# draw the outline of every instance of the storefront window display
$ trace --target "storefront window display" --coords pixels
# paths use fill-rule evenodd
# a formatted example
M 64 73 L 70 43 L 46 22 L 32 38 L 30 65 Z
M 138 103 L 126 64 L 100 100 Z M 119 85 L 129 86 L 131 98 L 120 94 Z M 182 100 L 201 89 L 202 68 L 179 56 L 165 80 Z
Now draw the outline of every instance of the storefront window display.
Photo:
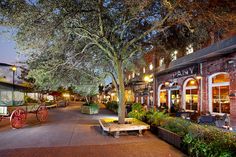
M 188 110 L 197 110 L 198 108 L 198 92 L 197 81 L 193 79 L 190 79 L 187 84 L 186 86 L 185 97 L 185 106 L 186 104 L 185 109 Z
M 213 77 L 212 78 L 212 111 L 216 113 L 230 113 L 230 108 L 229 91 L 229 75 L 227 74 L 219 74 Z

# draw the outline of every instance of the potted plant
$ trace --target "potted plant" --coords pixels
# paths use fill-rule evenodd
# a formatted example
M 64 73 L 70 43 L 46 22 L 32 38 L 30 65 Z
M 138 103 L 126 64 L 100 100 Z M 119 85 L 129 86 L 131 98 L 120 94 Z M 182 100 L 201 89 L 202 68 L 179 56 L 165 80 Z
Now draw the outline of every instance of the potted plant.
M 75 91 L 82 96 L 84 96 L 86 103 L 84 103 L 81 107 L 81 113 L 90 114 L 98 114 L 99 110 L 99 104 L 93 102 L 93 97 L 95 97 L 98 93 L 98 85 L 96 84 L 90 84 L 86 85 L 80 85 L 75 87 Z
M 99 110 L 99 105 L 95 103 L 87 103 L 83 104 L 83 106 L 81 108 L 81 113 L 90 114 L 98 114 Z

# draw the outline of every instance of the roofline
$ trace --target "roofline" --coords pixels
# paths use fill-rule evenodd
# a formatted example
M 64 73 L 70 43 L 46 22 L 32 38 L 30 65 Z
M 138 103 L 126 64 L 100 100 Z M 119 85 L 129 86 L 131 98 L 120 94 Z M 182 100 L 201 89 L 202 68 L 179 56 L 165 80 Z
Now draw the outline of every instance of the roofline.
M 225 40 L 223 40 L 218 42 L 212 45 L 205 48 L 199 50 L 190 54 L 177 59 L 177 60 L 171 62 L 168 68 L 162 71 L 158 72 L 157 72 L 154 74 L 159 76 L 173 71 L 176 70 L 189 66 L 201 63 L 208 59 L 220 56 L 229 54 L 235 52 L 236 52 L 236 36 L 233 37 Z

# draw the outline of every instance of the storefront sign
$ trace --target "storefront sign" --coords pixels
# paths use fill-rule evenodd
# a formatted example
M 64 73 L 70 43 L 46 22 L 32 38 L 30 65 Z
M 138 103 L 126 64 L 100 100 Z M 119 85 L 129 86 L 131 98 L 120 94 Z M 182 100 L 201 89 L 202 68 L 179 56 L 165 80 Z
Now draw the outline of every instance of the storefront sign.
M 198 65 L 196 65 L 183 69 L 177 71 L 172 74 L 172 78 L 178 78 L 191 75 L 198 74 L 198 69 L 199 71 Z

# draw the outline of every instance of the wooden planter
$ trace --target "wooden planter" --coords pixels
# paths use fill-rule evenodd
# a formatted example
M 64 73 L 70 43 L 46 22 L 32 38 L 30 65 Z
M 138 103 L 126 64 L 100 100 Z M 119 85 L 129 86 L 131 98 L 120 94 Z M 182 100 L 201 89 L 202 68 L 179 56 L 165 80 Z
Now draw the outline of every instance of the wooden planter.
M 99 109 L 89 106 L 82 106 L 81 109 L 81 113 L 90 114 L 98 114 L 99 110 Z
M 182 137 L 172 132 L 161 127 L 158 127 L 158 137 L 159 137 L 164 140 L 170 144 L 171 144 L 180 149 L 181 149 Z

